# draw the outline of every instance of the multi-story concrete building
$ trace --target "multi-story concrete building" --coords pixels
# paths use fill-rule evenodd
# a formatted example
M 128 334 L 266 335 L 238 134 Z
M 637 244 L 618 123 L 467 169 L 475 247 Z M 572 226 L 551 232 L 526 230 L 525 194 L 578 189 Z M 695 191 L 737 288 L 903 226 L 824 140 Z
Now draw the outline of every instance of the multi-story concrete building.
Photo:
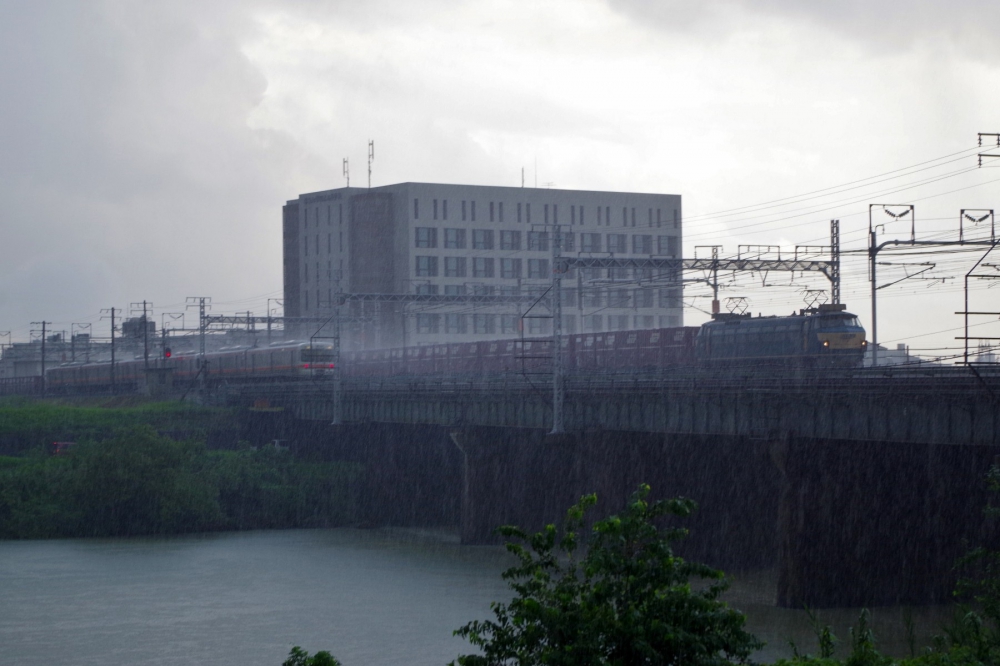
M 405 183 L 368 189 L 344 188 L 306 194 L 287 202 L 283 210 L 284 266 L 284 310 L 287 317 L 327 317 L 336 293 L 476 295 L 542 294 L 550 285 L 552 274 L 552 239 L 559 224 L 563 256 L 681 257 L 681 196 L 673 195 L 415 183 Z M 344 327 L 345 345 L 370 347 L 503 337 L 552 334 L 550 312 L 540 305 L 527 312 L 530 303 L 517 305 L 356 303 L 350 309 L 356 323 Z M 582 269 L 563 275 L 563 333 L 627 330 L 682 325 L 681 289 L 677 280 L 667 287 L 668 277 L 649 271 Z

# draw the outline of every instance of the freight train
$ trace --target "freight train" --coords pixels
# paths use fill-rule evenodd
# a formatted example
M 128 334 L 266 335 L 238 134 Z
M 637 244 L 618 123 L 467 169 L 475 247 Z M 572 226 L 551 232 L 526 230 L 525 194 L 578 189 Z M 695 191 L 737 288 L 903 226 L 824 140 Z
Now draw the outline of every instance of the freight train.
M 716 315 L 702 326 L 567 335 L 560 339 L 563 369 L 570 374 L 660 373 L 680 368 L 713 368 L 720 370 L 743 367 L 848 368 L 860 365 L 867 346 L 865 332 L 855 316 L 841 305 L 805 310 L 789 316 Z M 529 338 L 452 343 L 389 349 L 345 352 L 341 356 L 341 373 L 344 378 L 435 375 L 462 376 L 495 376 L 516 373 L 543 373 L 551 370 L 552 340 Z M 218 350 L 202 356 L 192 353 L 180 354 L 162 363 L 172 369 L 174 384 L 193 381 L 202 373 L 211 383 L 310 380 L 328 378 L 335 366 L 333 345 L 290 342 L 262 348 L 244 347 Z M 47 384 L 50 389 L 94 388 L 111 386 L 111 370 L 108 363 L 60 366 L 47 371 Z M 145 367 L 142 360 L 116 363 L 113 381 L 122 385 L 137 385 Z

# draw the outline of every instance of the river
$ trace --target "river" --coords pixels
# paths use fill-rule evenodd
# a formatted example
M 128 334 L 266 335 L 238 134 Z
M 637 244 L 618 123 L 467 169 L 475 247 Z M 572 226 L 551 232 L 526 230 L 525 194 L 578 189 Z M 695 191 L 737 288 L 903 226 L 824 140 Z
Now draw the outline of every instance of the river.
M 502 548 L 461 546 L 454 535 L 444 532 L 391 529 L 335 529 L 245 532 L 149 539 L 17 541 L 0 542 L 0 663 L 22 666 L 57 664 L 116 666 L 150 665 L 279 666 L 294 644 L 311 651 L 330 650 L 345 666 L 444 665 L 469 647 L 450 633 L 471 619 L 488 617 L 490 601 L 510 598 L 499 573 L 512 562 Z M 727 599 L 748 614 L 750 629 L 769 644 L 757 658 L 766 661 L 790 654 L 790 637 L 808 652 L 816 649 L 805 613 L 773 607 L 773 571 L 738 575 Z M 890 652 L 907 653 L 900 608 L 874 610 L 875 628 Z M 949 612 L 938 606 L 912 610 L 922 640 Z M 855 608 L 820 613 L 846 644 L 848 627 L 858 616 Z

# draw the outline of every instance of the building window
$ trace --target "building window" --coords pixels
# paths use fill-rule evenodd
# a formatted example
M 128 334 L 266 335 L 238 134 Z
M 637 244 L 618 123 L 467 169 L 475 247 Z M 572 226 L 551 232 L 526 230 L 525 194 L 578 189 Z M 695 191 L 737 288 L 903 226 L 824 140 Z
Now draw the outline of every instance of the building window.
M 557 204 L 553 204 L 553 222 L 554 224 L 558 224 L 558 206 Z
M 343 235 L 343 231 L 339 231 L 339 248 L 340 252 L 343 252 L 344 250 Z
M 309 266 L 307 262 L 303 262 L 304 272 L 304 282 L 307 283 L 309 282 L 309 273 L 308 268 Z
M 505 222 L 504 221 L 503 202 L 498 202 L 498 214 L 499 222 L 501 223 Z
M 496 315 L 492 314 L 473 314 L 473 333 L 483 335 L 495 334 L 496 328 Z
M 628 330 L 629 320 L 629 315 L 608 315 L 608 331 L 623 331 Z
M 434 198 L 433 203 L 433 219 L 436 220 L 438 219 L 438 200 Z
M 522 264 L 521 259 L 507 258 L 501 258 L 501 278 L 510 279 L 518 279 L 521 277 L 522 269 Z
M 518 321 L 519 319 L 517 315 L 500 315 L 500 330 L 501 334 L 513 334 L 518 332 Z
M 489 221 L 494 223 L 495 219 L 495 203 L 491 201 L 490 203 L 489 201 Z
M 631 209 L 631 226 L 634 227 L 636 226 L 636 210 L 633 206 Z
M 472 234 L 473 242 L 473 249 L 484 250 L 492 250 L 494 246 L 494 234 L 493 230 L 488 230 L 474 229 Z
M 528 231 L 528 250 L 535 251 L 548 251 L 548 233 L 544 232 Z
M 526 317 L 528 333 L 530 334 L 539 335 L 548 333 L 549 323 L 548 319 L 537 317 Z
M 607 251 L 610 253 L 627 253 L 627 238 L 625 234 L 607 234 Z
M 608 307 L 619 308 L 625 308 L 630 306 L 629 297 L 629 290 L 619 288 L 610 290 L 608 296 Z
M 649 329 L 654 328 L 654 317 L 651 315 L 635 315 L 633 318 L 633 329 Z
M 413 203 L 413 213 L 414 219 L 419 219 L 419 200 L 416 198 L 414 198 Z
M 467 316 L 463 314 L 451 313 L 445 315 L 445 333 L 450 334 L 465 334 L 467 331 Z
M 583 323 L 582 327 L 584 333 L 597 332 L 603 331 L 603 315 L 588 315 L 581 318 Z
M 531 210 L 530 203 L 526 203 L 525 206 L 526 219 L 526 223 L 530 224 L 531 222 Z
M 500 233 L 500 250 L 514 250 L 516 251 L 521 249 L 521 236 L 520 231 L 508 230 L 502 230 Z
M 448 217 L 448 201 L 446 200 L 442 200 L 442 219 L 447 221 Z
M 678 238 L 675 236 L 668 236 L 662 235 L 657 237 L 657 246 L 658 254 L 674 257 L 678 256 Z
M 576 289 L 562 289 L 562 306 L 567 307 L 577 307 L 577 293 L 578 293 Z
M 633 254 L 651 255 L 653 253 L 652 246 L 652 235 L 632 235 L 632 250 Z
M 572 232 L 561 232 L 559 236 L 560 240 L 560 250 L 563 252 L 574 252 L 575 238 L 575 234 Z
M 583 233 L 581 236 L 581 251 L 587 253 L 597 253 L 601 252 L 601 234 L 597 233 Z
M 520 223 L 522 222 L 522 204 L 518 202 L 517 207 L 517 222 Z
M 309 237 L 306 235 L 303 236 L 304 240 L 304 256 L 308 256 L 309 254 L 309 242 L 308 244 Z
M 680 289 L 672 288 L 662 288 L 658 290 L 659 294 L 659 307 L 668 309 L 673 308 L 680 308 L 682 303 L 682 293 Z
M 528 259 L 528 279 L 542 279 L 550 277 L 549 263 L 549 259 Z
M 653 225 L 653 209 L 649 207 L 648 212 L 648 226 L 651 228 Z
M 434 284 L 416 284 L 416 295 L 438 295 L 438 285 Z
M 656 208 L 656 224 L 657 228 L 662 228 L 662 210 L 658 208 L 657 210 Z
M 628 225 L 628 212 L 627 207 L 623 207 L 622 223 L 623 227 L 627 227 Z
M 462 221 L 467 221 L 467 201 L 463 200 L 461 203 L 462 217 Z
M 304 308 L 305 310 L 309 310 L 309 291 L 305 289 L 304 294 Z
M 475 200 L 470 202 L 471 206 L 471 221 L 476 221 L 476 204 Z
M 445 277 L 466 277 L 466 257 L 444 257 L 444 271 Z
M 416 321 L 417 333 L 424 334 L 437 334 L 439 331 L 439 314 L 417 314 Z
M 575 225 L 576 223 L 576 207 L 575 205 L 571 205 L 571 226 Z
M 480 278 L 490 278 L 494 277 L 494 258 L 489 258 L 478 257 L 473 259 L 473 277 Z
M 547 224 L 549 223 L 549 206 L 548 204 L 544 204 L 543 209 L 543 213 L 544 223 Z
M 675 208 L 673 211 L 673 228 L 675 229 L 679 228 L 679 219 L 678 212 Z
M 444 228 L 444 248 L 449 249 L 466 249 L 466 229 L 448 228 Z
M 462 296 L 466 295 L 466 290 L 465 285 L 445 285 L 444 292 L 446 296 Z
M 600 206 L 598 206 L 597 209 L 597 226 L 601 226 L 601 214 L 602 210 Z
M 437 257 L 433 256 L 416 256 L 416 276 L 421 277 L 437 277 L 438 273 Z
M 633 295 L 636 308 L 653 308 L 653 292 L 650 288 L 635 289 Z
M 580 204 L 579 209 L 579 215 L 578 224 L 582 226 L 585 224 L 584 206 Z
M 328 255 L 332 253 L 332 234 L 328 233 L 327 236 L 327 251 Z
M 415 247 L 420 248 L 437 248 L 436 234 L 437 228 L 417 227 L 415 229 Z

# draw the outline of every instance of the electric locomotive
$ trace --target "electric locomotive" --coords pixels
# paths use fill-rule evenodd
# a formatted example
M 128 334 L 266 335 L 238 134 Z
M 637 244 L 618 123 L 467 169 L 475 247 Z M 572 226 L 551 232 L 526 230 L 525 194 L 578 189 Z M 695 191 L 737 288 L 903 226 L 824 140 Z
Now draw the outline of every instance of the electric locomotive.
M 750 314 L 714 314 L 713 320 L 703 325 L 696 340 L 695 353 L 699 362 L 706 365 L 737 365 L 741 364 L 808 367 L 855 367 L 861 364 L 867 347 L 864 330 L 856 316 L 846 311 L 846 305 L 831 304 L 803 310 L 789 316 L 754 317 Z

